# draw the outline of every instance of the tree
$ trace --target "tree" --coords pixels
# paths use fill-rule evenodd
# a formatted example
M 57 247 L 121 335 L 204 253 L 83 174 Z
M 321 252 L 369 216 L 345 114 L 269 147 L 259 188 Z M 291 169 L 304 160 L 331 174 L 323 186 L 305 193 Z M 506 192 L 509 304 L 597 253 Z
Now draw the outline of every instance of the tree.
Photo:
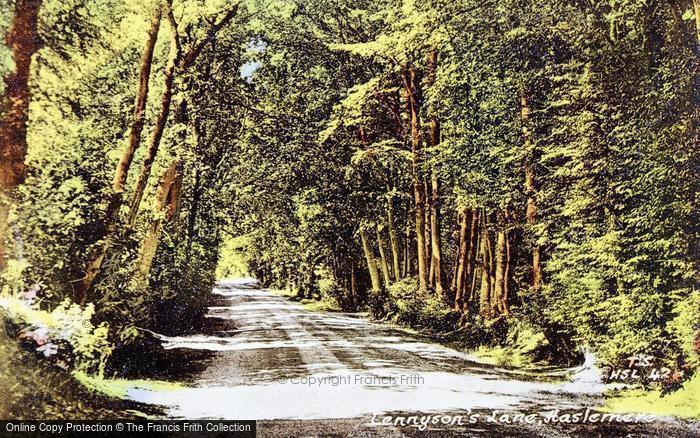
M 160 238 L 163 222 L 170 223 L 176 222 L 181 193 L 182 177 L 182 162 L 178 160 L 173 161 L 161 178 L 156 199 L 156 210 L 160 216 L 152 221 L 143 242 L 134 278 L 136 284 L 143 288 L 146 285 L 147 277 L 150 271 L 156 252 Z
M 169 116 L 175 70 L 178 67 L 183 70 L 191 66 L 220 30 L 234 18 L 238 8 L 237 3 L 218 21 L 212 25 L 203 39 L 194 43 L 180 61 L 180 52 L 178 30 L 172 12 L 172 1 L 165 4 L 165 13 L 171 28 L 171 56 L 164 74 L 164 87 L 161 99 L 161 108 L 143 165 L 141 176 L 137 184 L 132 205 L 133 215 L 137 212 L 141 198 L 159 147 L 165 125 Z M 139 105 L 145 105 L 148 88 L 148 80 L 141 81 L 134 108 L 135 120 L 129 140 L 116 171 L 113 184 L 113 192 L 110 196 L 101 233 L 90 254 L 85 270 L 85 275 L 80 285 L 79 302 L 83 302 L 91 290 L 100 271 L 111 240 L 116 232 L 123 199 L 124 186 L 133 157 L 135 149 L 139 146 L 143 112 Z M 150 66 L 152 59 L 152 47 L 157 36 L 157 24 L 162 14 L 160 10 L 155 13 L 142 59 L 141 71 L 145 74 L 150 72 Z
M 150 76 L 153 60 L 154 48 L 157 40 L 162 14 L 161 6 L 156 6 L 153 11 L 143 50 L 139 72 L 138 88 L 133 107 L 133 118 L 128 139 L 116 168 L 112 184 L 112 192 L 109 198 L 103 226 L 103 233 L 90 254 L 77 299 L 78 303 L 84 303 L 101 268 L 109 244 L 109 240 L 116 231 L 119 212 L 122 202 L 129 170 L 133 161 L 135 152 L 139 145 L 146 116 L 146 107 L 149 91 Z
M 12 24 L 7 33 L 5 39 L 7 46 L 11 48 L 15 69 L 4 77 L 5 91 L 0 109 L 0 270 L 4 268 L 8 254 L 6 243 L 9 228 L 8 219 L 13 197 L 13 193 L 25 178 L 25 158 L 27 151 L 27 126 L 30 96 L 29 79 L 33 55 L 42 47 L 38 32 L 39 12 L 42 4 L 42 0 L 16 0 Z

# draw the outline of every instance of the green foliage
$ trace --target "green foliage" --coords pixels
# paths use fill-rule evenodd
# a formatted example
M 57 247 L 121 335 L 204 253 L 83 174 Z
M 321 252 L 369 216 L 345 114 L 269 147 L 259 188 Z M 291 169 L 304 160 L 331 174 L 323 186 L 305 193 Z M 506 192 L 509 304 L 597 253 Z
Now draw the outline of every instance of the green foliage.
M 386 292 L 374 292 L 369 299 L 369 305 L 375 317 L 382 317 L 390 321 L 413 328 L 418 328 L 437 333 L 451 331 L 456 325 L 460 317 L 459 313 L 445 304 L 441 298 L 433 295 L 427 296 L 418 293 L 418 286 L 416 280 L 411 278 L 392 284 Z
M 227 193 L 221 189 L 228 171 L 224 164 L 240 125 L 229 118 L 227 124 L 218 124 L 223 115 L 231 114 L 231 105 L 221 105 L 220 97 L 244 85 L 238 74 L 227 75 L 223 72 L 239 71 L 245 33 L 234 25 L 208 36 L 209 20 L 230 9 L 230 2 L 174 1 L 173 6 L 183 49 L 190 49 L 197 40 L 209 39 L 191 68 L 176 72 L 172 109 L 140 211 L 133 226 L 125 226 L 130 198 L 160 109 L 163 72 L 169 54 L 171 32 L 163 18 L 154 52 L 142 140 L 136 151 L 122 199 L 123 203 L 97 282 L 84 301 L 91 312 L 75 319 L 94 329 L 70 339 L 71 348 L 87 365 L 74 364 L 79 371 L 101 372 L 109 355 L 98 351 L 109 343 L 117 348 L 145 346 L 142 329 L 181 332 L 190 329 L 203 313 L 202 306 L 214 283 L 221 232 L 228 215 L 223 209 Z M 43 45 L 32 62 L 30 116 L 28 125 L 27 178 L 19 188 L 11 222 L 9 247 L 14 252 L 0 283 L 4 294 L 26 293 L 34 285 L 40 285 L 38 311 L 54 312 L 81 298 L 80 287 L 94 249 L 103 244 L 115 170 L 130 133 L 144 40 L 154 8 L 160 1 L 137 2 L 132 0 L 66 1 L 45 0 L 40 8 L 39 31 Z M 159 176 L 175 157 L 183 162 L 182 188 L 173 221 L 164 221 L 163 211 L 156 211 L 154 199 L 160 183 Z M 163 221 L 155 258 L 145 285 L 133 280 L 142 252 L 143 242 L 156 221 Z M 4 34 L 12 19 L 12 8 L 0 7 L 0 29 Z M 0 74 L 4 75 L 13 67 L 3 46 L 0 55 Z M 172 320 L 183 321 L 182 328 L 172 324 Z
M 609 412 L 630 413 L 648 413 L 661 416 L 675 416 L 683 418 L 696 419 L 700 418 L 700 375 L 696 375 L 683 384 L 682 388 L 671 394 L 662 394 L 661 390 L 647 391 L 636 389 L 617 391 L 612 392 L 607 400 L 604 409 Z
M 264 48 L 251 55 L 261 64 L 249 83 L 261 112 L 250 114 L 236 169 L 239 180 L 231 184 L 241 216 L 234 228 L 251 239 L 247 249 L 252 271 L 267 284 L 288 285 L 300 295 L 313 296 L 317 269 L 331 270 L 341 290 L 339 302 L 349 309 L 366 304 L 375 315 L 415 326 L 473 330 L 482 342 L 522 346 L 522 339 L 536 335 L 538 347 L 526 355 L 569 363 L 578 357 L 580 345 L 593 348 L 605 364 L 641 351 L 678 365 L 698 363 L 692 344 L 697 328 L 697 235 L 693 231 L 697 216 L 697 129 L 697 45 L 692 28 L 681 23 L 672 5 L 653 7 L 644 2 L 572 4 L 552 1 L 538 2 L 507 1 L 493 5 L 471 0 L 358 4 L 350 12 L 330 1 L 289 2 L 284 9 L 255 21 L 254 33 Z M 379 291 L 369 291 L 368 269 L 358 235 L 361 226 L 372 237 L 371 252 L 378 257 L 374 226 L 387 233 L 386 210 L 391 209 L 396 230 L 415 230 L 411 174 L 436 174 L 441 184 L 443 261 L 456 257 L 456 211 L 462 207 L 481 208 L 489 228 L 496 226 L 494 217 L 507 209 L 511 253 L 511 320 L 502 328 L 488 326 L 469 313 L 456 319 L 435 295 L 419 296 L 412 284 L 416 254 L 409 254 L 407 278 Z M 427 121 L 433 116 L 440 121 L 441 145 L 426 149 L 418 169 L 411 169 L 410 125 L 404 79 L 408 66 L 416 69 L 423 97 L 419 107 L 424 144 L 428 137 Z M 543 255 L 545 287 L 537 292 L 530 288 L 532 249 L 536 244 Z M 524 187 L 524 168 L 530 166 L 535 178 L 533 194 Z M 537 201 L 534 224 L 525 217 L 530 197 Z M 433 72 L 428 57 L 432 49 L 439 55 Z M 415 236 L 400 243 L 415 251 Z M 524 119 L 524 101 L 530 111 Z
M 21 350 L 14 341 L 0 334 L 0 387 L 10 390 L 12 397 L 5 397 L 0 405 L 0 415 L 4 418 L 24 419 L 29 420 L 38 418 L 49 419 L 102 418 L 136 418 L 145 414 L 137 411 L 145 408 L 128 402 L 97 395 L 72 378 L 68 372 L 52 367 L 47 367 L 31 354 Z
M 246 242 L 245 235 L 237 238 L 227 239 L 222 243 L 216 271 L 216 279 L 236 278 L 248 277 L 248 263 L 245 259 L 245 250 Z
M 242 16 L 211 38 L 192 67 L 176 73 L 171 115 L 135 225 L 127 226 L 123 207 L 95 288 L 88 297 L 96 313 L 75 318 L 109 324 L 111 340 L 119 344 L 139 342 L 140 329 L 177 331 L 193 326 L 215 278 L 250 273 L 266 285 L 287 289 L 300 299 L 319 299 L 355 311 L 368 307 L 376 316 L 431 332 L 458 333 L 469 346 L 508 347 L 520 359 L 573 361 L 581 345 L 592 349 L 608 365 L 636 353 L 654 354 L 676 369 L 697 367 L 700 308 L 698 293 L 698 144 L 700 48 L 691 14 L 672 2 L 578 2 L 505 0 L 494 4 L 475 0 L 383 1 L 298 0 L 280 1 L 249 0 L 241 4 Z M 39 30 L 47 45 L 37 53 L 32 73 L 26 180 L 18 190 L 8 241 L 14 252 L 1 281 L 4 294 L 27 292 L 29 285 L 44 284 L 40 306 L 45 312 L 77 297 L 90 251 L 100 245 L 112 192 L 111 182 L 131 126 L 142 46 L 154 3 L 125 0 L 45 2 Z M 507 235 L 509 272 L 504 272 L 509 311 L 489 321 L 489 309 L 479 309 L 480 263 L 474 263 L 467 287 L 470 301 L 460 311 L 452 310 L 453 289 L 447 286 L 456 269 L 459 244 L 458 213 L 466 208 L 480 212 L 479 233 Z M 425 207 L 438 215 L 445 289 L 417 293 L 416 187 L 432 194 Z M 182 48 L 206 36 L 209 19 L 226 10 L 229 2 L 173 1 Z M 153 133 L 172 30 L 162 24 L 152 66 L 144 138 Z M 182 188 L 170 221 L 158 207 L 159 175 L 176 159 L 182 161 Z M 160 233 L 145 285 L 132 281 L 146 241 L 156 227 Z M 108 335 L 97 328 L 74 346 L 85 356 Z M 145 147 L 136 150 L 123 197 L 131 196 Z M 533 249 L 542 254 L 543 288 L 533 288 Z M 7 30 L 13 14 L 0 7 L 0 29 Z M 4 47 L 0 59 L 2 74 L 13 67 Z M 381 290 L 370 290 L 374 267 L 381 274 Z
M 23 328 L 20 336 L 36 343 L 34 347 L 46 357 L 50 357 L 56 354 L 66 354 L 70 357 L 63 360 L 72 363 L 73 368 L 80 371 L 95 373 L 103 376 L 107 361 L 113 349 L 108 337 L 109 327 L 105 323 L 95 326 L 91 321 L 95 311 L 94 306 L 90 304 L 83 308 L 66 300 L 61 303 L 50 312 L 41 310 L 35 305 L 29 305 L 26 301 L 9 297 L 2 297 L 0 301 L 0 307 L 11 322 Z M 62 351 L 64 343 L 68 351 Z

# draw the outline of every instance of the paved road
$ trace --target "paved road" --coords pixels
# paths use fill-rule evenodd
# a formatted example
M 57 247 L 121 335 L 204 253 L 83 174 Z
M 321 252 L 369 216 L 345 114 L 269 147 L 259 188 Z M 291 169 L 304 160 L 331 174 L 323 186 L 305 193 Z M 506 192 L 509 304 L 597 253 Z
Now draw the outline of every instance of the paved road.
M 626 436 L 630 432 L 642 436 L 689 436 L 689 426 L 696 433 L 700 430 L 696 425 L 670 421 L 624 425 L 614 423 L 561 424 L 566 413 L 586 415 L 586 409 L 598 407 L 603 386 L 599 382 L 599 371 L 589 365 L 567 370 L 548 370 L 533 374 L 523 374 L 495 368 L 465 354 L 430 342 L 416 335 L 367 320 L 352 314 L 313 312 L 296 303 L 260 288 L 251 280 L 221 282 L 214 291 L 215 299 L 207 314 L 212 324 L 208 333 L 162 338 L 164 348 L 173 350 L 210 352 L 208 358 L 199 361 L 182 390 L 156 391 L 133 388 L 128 396 L 137 401 L 164 406 L 168 417 L 191 419 L 257 419 L 260 436 L 448 436 L 473 435 L 496 436 Z M 494 422 L 487 421 L 495 411 L 511 415 Z M 532 415 L 529 419 L 513 417 L 517 413 Z M 427 429 L 412 423 L 430 421 Z

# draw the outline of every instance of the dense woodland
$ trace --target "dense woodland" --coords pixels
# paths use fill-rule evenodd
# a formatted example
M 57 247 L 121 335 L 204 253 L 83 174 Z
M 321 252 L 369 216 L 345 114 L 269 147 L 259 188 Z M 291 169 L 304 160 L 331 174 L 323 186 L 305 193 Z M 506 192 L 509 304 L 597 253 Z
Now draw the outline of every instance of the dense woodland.
M 638 353 L 654 354 L 678 370 L 690 371 L 698 365 L 700 345 L 699 237 L 700 7 L 699 0 L 397 0 L 393 1 L 341 0 L 151 0 L 2 0 L 0 25 L 6 44 L 0 53 L 3 80 L 0 128 L 0 258 L 3 293 L 36 297 L 41 308 L 52 309 L 65 300 L 94 310 L 90 321 L 108 330 L 105 341 L 117 346 L 138 345 L 145 329 L 180 332 L 194 324 L 212 286 L 222 244 L 229 243 L 263 285 L 295 290 L 299 296 L 336 301 L 346 310 L 370 309 L 374 315 L 430 331 L 457 333 L 471 346 L 534 342 L 552 360 L 567 361 L 583 348 L 594 350 L 603 364 Z

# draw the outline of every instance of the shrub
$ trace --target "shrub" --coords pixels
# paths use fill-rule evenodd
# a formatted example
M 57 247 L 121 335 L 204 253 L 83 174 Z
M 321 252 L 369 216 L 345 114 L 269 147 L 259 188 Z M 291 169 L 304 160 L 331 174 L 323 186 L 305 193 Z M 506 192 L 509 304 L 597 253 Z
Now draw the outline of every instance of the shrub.
M 71 367 L 78 371 L 103 375 L 106 362 L 112 351 L 112 346 L 108 340 L 109 328 L 106 322 L 96 326 L 90 321 L 95 312 L 92 303 L 84 307 L 72 303 L 67 299 L 51 311 L 42 310 L 34 303 L 30 289 L 29 295 L 0 298 L 0 308 L 7 316 L 11 322 L 18 326 L 18 336 L 26 346 L 34 348 L 36 352 L 48 358 L 52 358 L 59 366 Z
M 445 304 L 441 297 L 434 294 L 422 294 L 418 292 L 418 285 L 414 278 L 402 280 L 393 284 L 385 291 L 373 291 L 369 293 L 367 302 L 374 317 L 386 318 L 400 324 L 416 328 L 423 328 L 433 332 L 442 332 L 454 329 L 459 320 L 459 313 Z

